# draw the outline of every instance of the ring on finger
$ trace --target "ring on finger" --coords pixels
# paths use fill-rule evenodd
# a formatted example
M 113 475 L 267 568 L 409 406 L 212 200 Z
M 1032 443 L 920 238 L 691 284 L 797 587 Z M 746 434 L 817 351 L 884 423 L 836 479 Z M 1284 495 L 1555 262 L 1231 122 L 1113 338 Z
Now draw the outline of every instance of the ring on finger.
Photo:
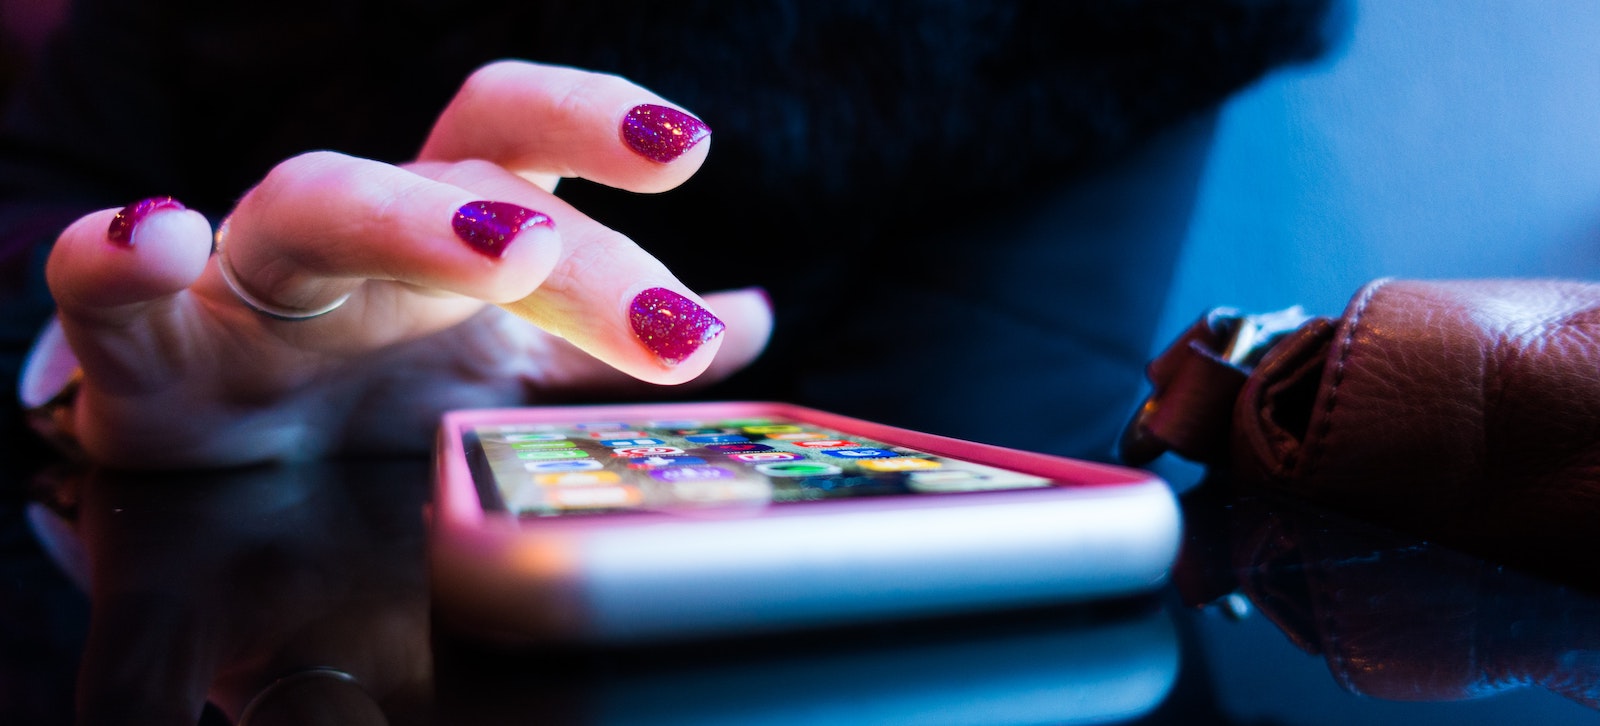
M 215 235 L 216 259 L 222 279 L 234 295 L 247 307 L 257 313 L 273 319 L 285 321 L 302 321 L 322 316 L 332 312 L 346 303 L 354 292 L 347 292 L 325 305 L 314 308 L 290 308 L 271 303 L 248 291 L 239 280 L 227 256 L 225 241 L 228 222 L 225 220 L 219 227 Z

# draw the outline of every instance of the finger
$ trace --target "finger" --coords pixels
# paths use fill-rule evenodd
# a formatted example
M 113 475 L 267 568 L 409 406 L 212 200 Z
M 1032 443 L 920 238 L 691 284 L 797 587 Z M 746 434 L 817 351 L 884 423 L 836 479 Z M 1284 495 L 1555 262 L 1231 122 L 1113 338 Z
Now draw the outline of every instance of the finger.
M 727 331 L 721 346 L 705 371 L 688 385 L 698 386 L 722 380 L 752 363 L 765 350 L 772 328 L 772 313 L 769 299 L 762 289 L 753 288 L 708 294 L 704 299 L 712 312 L 726 323 Z M 643 383 L 613 368 L 594 365 L 594 357 L 572 346 L 556 348 L 553 356 L 539 368 L 540 378 L 534 382 L 539 389 L 568 396 L 574 392 L 593 391 L 610 398 L 649 395 Z
M 479 193 L 389 165 L 328 152 L 315 152 L 284 161 L 242 200 L 219 234 L 218 266 L 227 265 L 242 296 L 288 311 L 315 309 L 357 291 L 347 307 L 323 318 L 292 323 L 298 327 L 314 326 L 325 339 L 333 329 L 377 337 L 390 328 L 431 331 L 461 321 L 482 303 L 415 305 L 404 299 L 446 291 L 479 300 L 503 302 L 523 297 L 542 282 L 560 258 L 561 241 L 551 217 L 539 209 L 554 197 L 518 179 L 515 201 L 482 198 Z M 229 293 L 219 269 L 211 283 L 212 292 L 226 297 Z M 465 165 L 492 170 L 492 165 L 478 162 Z
M 47 280 L 60 312 L 79 320 L 115 325 L 141 313 L 149 304 L 161 302 L 192 284 L 203 272 L 211 245 L 211 228 L 205 218 L 168 196 L 139 201 L 121 210 L 105 210 L 85 216 L 69 226 L 58 239 L 47 264 Z
M 185 291 L 203 273 L 211 246 L 211 229 L 204 217 L 168 197 L 140 201 L 121 210 L 106 210 L 87 215 L 68 227 L 59 237 L 47 263 L 47 281 L 56 303 L 61 324 L 88 379 L 104 390 L 141 390 L 169 380 L 187 353 L 181 342 L 162 338 L 165 326 L 151 323 L 180 317 Z
M 658 261 L 625 236 L 599 224 L 566 203 L 489 164 L 454 164 L 420 163 L 413 166 L 420 174 L 491 196 L 515 200 L 537 197 L 562 231 L 563 256 L 540 287 L 524 297 L 500 306 L 563 338 L 595 358 L 636 378 L 658 384 L 681 384 L 701 374 L 714 362 L 727 325 Z
M 610 186 L 638 192 L 661 192 L 680 185 L 701 166 L 709 150 L 710 129 L 703 122 L 646 90 L 619 77 L 563 67 L 504 60 L 484 67 L 472 74 L 437 121 L 418 159 L 426 161 L 489 160 L 531 179 L 549 175 L 580 177 Z

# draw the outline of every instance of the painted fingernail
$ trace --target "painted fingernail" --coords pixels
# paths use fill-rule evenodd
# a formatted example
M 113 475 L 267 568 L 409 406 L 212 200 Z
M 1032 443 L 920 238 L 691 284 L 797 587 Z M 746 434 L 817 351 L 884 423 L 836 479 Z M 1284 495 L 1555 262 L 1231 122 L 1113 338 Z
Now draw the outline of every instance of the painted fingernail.
M 645 104 L 634 107 L 626 115 L 622 124 L 622 134 L 625 141 L 634 151 L 647 158 L 660 163 L 672 162 L 690 148 L 711 135 L 711 130 L 705 123 L 690 115 L 669 107 Z
M 669 365 L 676 365 L 688 357 L 704 344 L 712 340 L 725 330 L 725 324 L 709 311 L 683 296 L 665 288 L 649 288 L 633 298 L 629 312 L 630 322 L 635 335 L 658 359 Z
M 455 234 L 477 252 L 493 259 L 500 258 L 518 233 L 536 226 L 554 227 L 553 221 L 545 214 L 510 203 L 489 201 L 475 201 L 460 207 L 454 216 L 452 226 Z
M 143 199 L 127 206 L 118 212 L 109 225 L 108 238 L 114 243 L 125 246 L 132 246 L 132 236 L 134 229 L 144 218 L 158 211 L 187 209 L 184 205 L 171 196 L 160 196 Z

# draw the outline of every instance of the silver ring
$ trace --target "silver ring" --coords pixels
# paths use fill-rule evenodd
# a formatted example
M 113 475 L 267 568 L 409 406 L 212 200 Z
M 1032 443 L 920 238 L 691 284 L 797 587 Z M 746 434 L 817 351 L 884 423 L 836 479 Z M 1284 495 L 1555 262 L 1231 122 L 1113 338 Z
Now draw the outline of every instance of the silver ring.
M 247 291 L 237 278 L 225 253 L 224 239 L 227 231 L 228 221 L 224 220 L 217 230 L 214 237 L 216 250 L 215 254 L 222 279 L 234 295 L 250 309 L 269 318 L 285 321 L 302 321 L 326 315 L 344 305 L 354 292 L 347 292 L 326 305 L 311 309 L 289 308 L 277 305 L 264 300 Z

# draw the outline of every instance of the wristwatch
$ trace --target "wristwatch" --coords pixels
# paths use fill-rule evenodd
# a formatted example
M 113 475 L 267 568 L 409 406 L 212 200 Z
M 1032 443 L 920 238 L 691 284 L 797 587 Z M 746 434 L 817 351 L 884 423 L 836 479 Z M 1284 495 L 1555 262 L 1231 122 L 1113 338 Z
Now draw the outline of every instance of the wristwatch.
M 65 454 L 81 456 L 82 450 L 75 432 L 74 403 L 81 383 L 82 373 L 78 360 L 68 344 L 58 319 L 52 317 L 31 348 L 24 363 L 19 381 L 18 398 L 24 409 L 29 426 L 43 438 Z

